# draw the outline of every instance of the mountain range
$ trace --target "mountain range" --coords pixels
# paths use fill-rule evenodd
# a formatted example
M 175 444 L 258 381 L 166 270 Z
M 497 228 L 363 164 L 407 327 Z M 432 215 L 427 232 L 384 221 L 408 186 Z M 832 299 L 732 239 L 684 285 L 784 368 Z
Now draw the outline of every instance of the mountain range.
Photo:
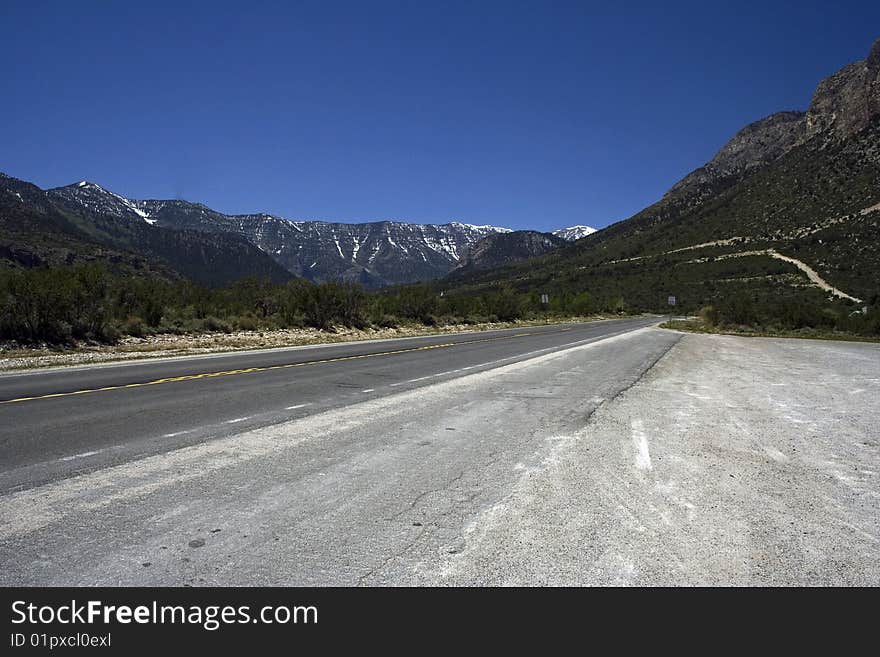
M 683 177 L 660 200 L 629 218 L 597 231 L 582 225 L 545 233 L 454 222 L 438 225 L 397 222 L 347 223 L 291 220 L 268 214 L 227 215 L 197 203 L 180 200 L 132 200 L 85 181 L 47 191 L 7 176 L 0 176 L 0 261 L 19 266 L 46 266 L 92 260 L 107 262 L 117 269 L 157 276 L 188 278 L 209 285 L 225 284 L 244 276 L 261 276 L 280 282 L 295 276 L 318 282 L 333 280 L 358 281 L 371 288 L 450 277 L 439 284 L 445 290 L 467 294 L 504 287 L 528 293 L 590 294 L 634 308 L 662 310 L 672 294 L 688 309 L 720 299 L 742 296 L 771 305 L 795 298 L 821 303 L 876 304 L 880 290 L 880 40 L 863 60 L 851 64 L 818 83 L 807 110 L 778 112 L 747 125 L 722 146 L 710 161 Z
M 110 191 L 93 182 L 84 181 L 44 191 L 28 183 L 5 176 L 0 181 L 0 207 L 4 212 L 5 233 L 0 240 L 0 258 L 21 265 L 53 264 L 85 258 L 98 259 L 104 257 L 93 242 L 111 250 L 114 263 L 129 257 L 139 268 L 162 267 L 208 285 L 224 284 L 244 275 L 266 276 L 275 281 L 295 276 L 318 282 L 334 280 L 355 281 L 371 288 L 435 279 L 480 259 L 467 256 L 483 239 L 522 232 L 501 227 L 453 222 L 445 224 L 417 224 L 393 221 L 358 223 L 337 223 L 321 221 L 294 221 L 266 213 L 227 215 L 200 204 L 182 200 L 133 200 Z M 495 260 L 506 262 L 542 254 L 550 243 L 555 246 L 596 232 L 588 226 L 570 226 L 536 241 L 521 241 L 513 248 L 516 238 L 492 246 Z M 48 243 L 60 241 L 67 244 L 54 254 Z M 509 243 L 513 250 L 501 258 L 497 250 Z M 36 220 L 52 215 L 51 224 Z M 27 227 L 42 226 L 36 234 Z M 202 248 L 196 255 L 188 252 L 193 248 Z M 176 240 L 189 247 L 175 245 Z

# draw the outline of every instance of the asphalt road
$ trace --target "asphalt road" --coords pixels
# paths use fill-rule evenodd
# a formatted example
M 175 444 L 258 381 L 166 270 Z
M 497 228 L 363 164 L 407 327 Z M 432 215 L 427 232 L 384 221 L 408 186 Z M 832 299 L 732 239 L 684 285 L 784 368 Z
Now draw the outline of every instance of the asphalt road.
M 880 464 L 880 345 L 696 335 L 645 327 L 646 320 L 465 336 L 437 338 L 229 356 L 204 369 L 204 359 L 84 370 L 71 379 L 62 371 L 9 379 L 7 392 L 35 391 L 36 399 L 0 405 L 0 416 L 18 412 L 35 440 L 68 460 L 48 459 L 2 422 L 20 465 L 4 469 L 4 477 L 20 486 L 0 492 L 0 585 L 768 585 L 880 585 L 880 498 L 876 493 Z M 127 376 L 133 372 L 172 378 L 225 371 L 245 357 L 248 372 L 154 383 Z M 87 380 L 113 390 L 79 393 L 65 384 Z M 58 418 L 40 421 L 39 411 L 57 406 Z M 16 385 L 60 376 L 41 388 Z M 107 426 L 117 432 L 101 452 Z M 57 427 L 47 440 L 38 426 Z M 163 435 L 197 425 L 192 434 Z
M 313 364 L 54 397 L 42 395 L 76 392 L 87 374 L 89 385 L 146 381 L 127 374 L 155 367 L 149 374 L 225 372 L 240 356 L 229 356 L 202 368 L 203 359 L 83 371 L 70 380 L 64 372 L 31 375 L 35 383 L 52 376 L 54 385 L 28 386 L 12 376 L 3 398 L 42 397 L 0 406 L 0 412 L 30 424 L 28 435 L 59 455 L 112 446 L 96 454 L 62 461 L 41 456 L 19 432 L 3 428 L 19 464 L 4 471 L 8 483 L 17 474 L 19 488 L 0 492 L 0 585 L 262 585 L 443 583 L 449 560 L 465 554 L 481 519 L 511 495 L 519 483 L 546 466 L 598 408 L 635 383 L 680 339 L 676 333 L 646 327 L 656 322 L 648 318 L 613 322 L 246 355 L 246 365 Z M 537 550 L 540 564 L 553 564 L 553 550 Z M 201 434 L 162 437 L 195 425 Z M 34 417 L 53 409 L 51 422 Z M 229 424 L 244 413 L 255 417 Z M 82 469 L 76 476 L 59 468 Z
M 22 489 L 190 445 L 224 437 L 481 371 L 581 343 L 655 324 L 653 317 L 588 323 L 273 350 L 84 367 L 75 367 L 0 375 L 0 492 Z

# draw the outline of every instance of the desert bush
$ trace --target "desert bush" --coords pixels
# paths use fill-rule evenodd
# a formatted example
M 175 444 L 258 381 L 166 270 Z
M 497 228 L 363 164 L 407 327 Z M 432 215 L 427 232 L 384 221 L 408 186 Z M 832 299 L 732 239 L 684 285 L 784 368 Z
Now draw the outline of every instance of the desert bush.
M 876 293 L 867 299 L 868 312 L 862 312 L 863 305 L 833 301 L 816 289 L 784 287 L 750 279 L 748 287 L 706 280 L 685 289 L 681 280 L 664 279 L 678 274 L 674 267 L 646 271 L 644 262 L 627 273 L 639 284 L 623 285 L 620 271 L 594 271 L 595 277 L 588 280 L 574 276 L 549 277 L 534 285 L 454 289 L 441 294 L 439 285 L 418 285 L 367 292 L 358 284 L 335 282 L 315 284 L 299 279 L 280 286 L 260 279 L 246 279 L 224 288 L 209 289 L 187 281 L 150 279 L 145 277 L 113 275 L 94 265 L 45 269 L 0 269 L 0 339 L 31 343 L 71 343 L 80 340 L 112 342 L 121 335 L 144 335 L 155 332 L 187 333 L 200 331 L 267 330 L 283 327 L 311 326 L 328 331 L 337 326 L 363 328 L 370 325 L 388 328 L 411 322 L 434 326 L 591 314 L 595 312 L 620 313 L 665 310 L 665 296 L 650 291 L 652 287 L 676 291 L 681 301 L 680 312 L 698 312 L 705 326 L 740 326 L 800 331 L 838 331 L 867 336 L 880 335 L 880 312 Z M 741 262 L 735 264 L 745 273 L 785 273 L 777 264 L 755 262 L 746 270 Z M 734 262 L 714 262 L 719 277 L 735 275 Z M 550 304 L 541 304 L 539 290 L 550 295 Z
M 711 327 L 716 327 L 719 322 L 719 313 L 715 306 L 708 305 L 702 307 L 699 312 L 699 316 L 704 325 Z
M 233 329 L 232 325 L 228 322 L 212 315 L 210 315 L 203 319 L 203 330 L 210 332 L 216 332 L 231 333 Z
M 373 321 L 373 325 L 374 324 L 382 328 L 397 328 L 400 324 L 400 320 L 396 316 L 388 314 L 383 314 L 378 318 Z
M 236 330 L 249 331 L 255 331 L 259 326 L 257 319 L 251 315 L 245 315 L 236 317 L 231 320 Z
M 146 329 L 144 321 L 139 317 L 135 315 L 130 315 L 124 319 L 119 326 L 119 329 L 122 334 L 137 337 L 144 337 L 146 334 Z

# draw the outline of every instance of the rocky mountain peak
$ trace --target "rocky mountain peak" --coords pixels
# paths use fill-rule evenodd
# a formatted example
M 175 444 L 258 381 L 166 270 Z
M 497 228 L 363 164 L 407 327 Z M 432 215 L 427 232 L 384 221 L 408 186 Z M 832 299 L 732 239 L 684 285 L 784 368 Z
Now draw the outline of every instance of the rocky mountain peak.
M 708 163 L 692 172 L 672 187 L 664 198 L 675 196 L 686 196 L 699 199 L 709 185 L 721 179 L 742 174 L 775 161 L 796 147 L 816 137 L 832 140 L 846 139 L 868 126 L 875 117 L 880 116 L 880 39 L 877 39 L 865 60 L 850 64 L 820 82 L 814 93 L 807 112 L 791 111 L 779 112 L 747 125 L 722 147 Z
M 866 127 L 874 117 L 880 115 L 880 38 L 873 45 L 867 59 L 846 66 L 836 73 L 821 81 L 815 91 L 806 118 L 806 140 L 823 133 L 834 139 L 842 139 L 850 136 Z
M 72 204 L 81 206 L 90 211 L 108 214 L 117 217 L 130 218 L 134 220 L 141 220 L 151 224 L 155 222 L 150 217 L 149 212 L 145 211 L 142 203 L 138 203 L 110 191 L 91 181 L 83 180 L 69 185 L 48 190 L 48 194 Z
M 87 180 L 48 191 L 51 197 L 68 205 L 138 223 L 142 221 L 163 229 L 232 234 L 251 243 L 292 274 L 318 282 L 339 279 L 357 281 L 371 287 L 433 279 L 444 275 L 457 266 L 473 244 L 488 234 L 507 232 L 511 229 L 486 225 L 474 225 L 456 221 L 443 224 L 414 224 L 398 221 L 382 221 L 353 224 L 319 221 L 293 221 L 264 212 L 240 215 L 226 215 L 201 204 L 178 200 L 140 200 L 128 199 Z
M 693 191 L 701 186 L 721 178 L 745 172 L 776 160 L 787 152 L 802 140 L 805 130 L 804 121 L 805 113 L 797 111 L 781 111 L 749 124 L 734 135 L 715 155 L 708 163 L 692 172 L 671 188 L 667 195 L 679 192 Z
M 362 223 L 345 223 L 321 221 L 295 221 L 264 212 L 228 216 L 202 204 L 179 200 L 136 200 L 126 198 L 89 181 L 80 182 L 49 190 L 49 196 L 68 205 L 138 223 L 142 221 L 162 229 L 231 234 L 247 240 L 292 274 L 317 282 L 341 279 L 360 282 L 372 288 L 438 278 L 466 263 L 479 267 L 540 255 L 565 243 L 596 232 L 594 228 L 582 224 L 560 229 L 551 234 L 532 231 L 513 231 L 509 228 L 452 221 L 442 224 L 418 224 L 388 220 Z

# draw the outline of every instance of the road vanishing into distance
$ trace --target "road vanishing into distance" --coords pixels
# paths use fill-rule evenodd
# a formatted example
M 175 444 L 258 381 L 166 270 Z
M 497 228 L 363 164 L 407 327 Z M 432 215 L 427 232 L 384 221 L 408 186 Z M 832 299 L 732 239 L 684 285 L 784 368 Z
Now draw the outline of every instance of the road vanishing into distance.
M 61 477 L 293 419 L 458 377 L 584 342 L 615 335 L 656 323 L 656 318 L 598 322 L 269 350 L 84 367 L 70 367 L 0 375 L 0 447 L 2 451 L 1 492 L 48 482 Z
M 877 494 L 880 447 L 875 418 L 880 409 L 880 345 L 681 334 L 655 327 L 658 318 L 643 317 L 587 323 L 247 352 L 13 373 L 0 375 L 0 585 L 301 585 L 880 584 L 880 498 Z

